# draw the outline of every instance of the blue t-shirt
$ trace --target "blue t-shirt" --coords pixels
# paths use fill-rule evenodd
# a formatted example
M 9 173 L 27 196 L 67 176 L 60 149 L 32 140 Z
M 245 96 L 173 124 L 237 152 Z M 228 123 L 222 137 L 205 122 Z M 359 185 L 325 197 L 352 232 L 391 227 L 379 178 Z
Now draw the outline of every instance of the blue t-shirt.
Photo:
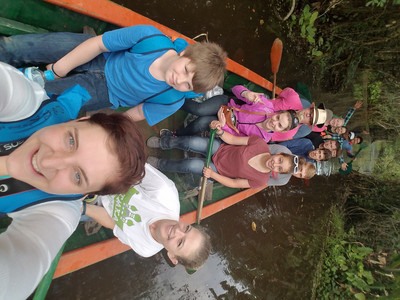
M 287 147 L 292 153 L 293 154 L 299 155 L 305 157 L 307 161 L 314 162 L 314 160 L 310 159 L 308 156 L 309 151 L 310 151 L 315 149 L 313 144 L 310 139 L 304 138 L 298 138 L 300 139 L 296 139 L 285 141 L 278 144 Z
M 151 35 L 163 33 L 151 25 L 139 25 L 106 32 L 102 37 L 104 45 L 110 52 L 104 54 L 106 58 L 105 72 L 109 93 L 109 99 L 115 108 L 121 106 L 129 107 L 139 105 L 146 99 L 170 87 L 165 81 L 158 80 L 150 74 L 149 69 L 152 63 L 169 50 L 158 51 L 148 54 L 141 54 L 133 53 L 129 51 L 134 45 L 142 39 Z M 182 99 L 177 102 L 170 104 L 151 103 L 145 102 L 143 106 L 143 112 L 148 124 L 153 125 L 164 119 L 174 113 L 183 105 L 185 97 L 182 92 Z
M 352 146 L 348 140 L 344 140 L 341 144 L 341 148 L 346 150 L 346 151 L 348 155 L 348 156 L 352 157 L 352 156 L 348 154 L 350 153 L 351 155 L 352 151 Z

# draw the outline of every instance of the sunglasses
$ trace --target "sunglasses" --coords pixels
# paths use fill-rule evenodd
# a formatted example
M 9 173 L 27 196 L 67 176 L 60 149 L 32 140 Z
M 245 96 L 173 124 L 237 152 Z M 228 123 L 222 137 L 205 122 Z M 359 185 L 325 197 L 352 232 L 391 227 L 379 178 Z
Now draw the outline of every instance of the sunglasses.
M 293 159 L 294 167 L 293 174 L 297 174 L 299 169 L 299 158 L 298 156 L 294 156 Z
M 299 124 L 299 118 L 298 117 L 294 117 L 293 120 L 292 127 L 291 125 L 292 129 L 297 127 Z

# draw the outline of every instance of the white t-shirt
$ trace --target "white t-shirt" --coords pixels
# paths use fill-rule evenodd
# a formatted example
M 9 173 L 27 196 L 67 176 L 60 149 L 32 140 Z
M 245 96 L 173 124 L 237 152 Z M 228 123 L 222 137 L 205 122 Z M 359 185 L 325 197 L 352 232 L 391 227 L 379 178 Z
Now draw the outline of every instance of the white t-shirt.
M 163 174 L 148 164 L 145 167 L 146 174 L 142 182 L 138 185 L 132 186 L 128 193 L 124 194 L 100 196 L 100 200 L 103 206 L 116 223 L 116 225 L 113 230 L 114 234 L 121 242 L 130 246 L 135 252 L 144 257 L 148 257 L 153 255 L 163 249 L 163 245 L 154 240 L 150 233 L 149 226 L 156 221 L 164 219 L 179 220 L 180 210 L 179 195 L 174 183 Z
M 57 201 L 49 202 L 32 206 L 17 212 L 10 213 L 9 216 L 13 219 L 11 224 L 4 233 L 0 234 L 0 299 L 26 299 L 34 290 L 42 278 L 46 273 L 59 250 L 76 228 L 80 219 L 81 205 L 80 199 L 73 201 Z
M 9 216 L 13 219 L 10 225 L 4 233 L 0 234 L 0 299 L 26 299 L 34 290 L 42 278 L 48 270 L 53 260 L 62 246 L 65 242 L 75 230 L 79 222 L 81 211 L 81 200 L 73 201 L 54 201 L 32 206 L 16 212 L 10 213 Z M 7 112 L 7 117 L 12 121 L 12 116 L 20 115 L 19 108 L 16 106 Z M 0 84 L 4 78 L 0 71 Z M 0 116 L 2 111 L 0 106 Z M 32 110 L 31 114 L 36 111 Z
M 9 122 L 24 119 L 32 115 L 40 106 L 43 101 L 49 98 L 45 90 L 37 83 L 26 78 L 24 74 L 15 68 L 5 63 L 0 62 L 0 122 Z

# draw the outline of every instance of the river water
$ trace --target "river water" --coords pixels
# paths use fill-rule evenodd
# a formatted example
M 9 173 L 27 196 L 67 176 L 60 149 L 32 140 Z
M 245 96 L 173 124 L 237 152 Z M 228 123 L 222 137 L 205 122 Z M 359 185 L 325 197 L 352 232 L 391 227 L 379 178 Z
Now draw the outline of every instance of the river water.
M 212 238 L 213 252 L 204 267 L 192 275 L 187 274 L 181 266 L 170 267 L 162 253 L 150 258 L 142 258 L 130 251 L 95 265 L 53 281 L 46 299 L 310 299 L 312 295 L 314 276 L 320 257 L 321 237 L 324 233 L 325 217 L 334 198 L 338 180 L 331 177 L 317 176 L 307 183 L 294 177 L 285 187 L 269 188 L 252 197 L 203 221 Z M 278 83 L 281 87 L 294 86 L 300 79 L 312 88 L 313 75 L 303 64 L 301 57 L 296 57 L 296 45 L 289 45 L 283 30 L 284 24 L 274 15 L 272 2 L 267 0 L 203 1 L 184 0 L 180 1 L 166 1 L 152 0 L 146 1 L 120 0 L 119 3 L 190 37 L 207 32 L 210 40 L 221 44 L 232 58 L 265 77 L 271 79 L 269 56 L 273 40 L 279 36 L 284 42 L 284 52 L 278 76 Z M 256 226 L 256 232 L 252 228 L 252 221 Z
M 150 258 L 142 258 L 130 251 L 95 265 L 53 281 L 46 299 L 310 299 L 316 267 L 320 259 L 320 235 L 324 233 L 321 229 L 332 200 L 332 193 L 336 180 L 329 180 L 325 177 L 320 176 L 313 179 L 309 186 L 296 178 L 283 188 L 269 188 L 250 198 L 203 221 L 202 225 L 206 227 L 213 241 L 213 252 L 203 268 L 191 275 L 187 274 L 182 266 L 170 267 L 162 253 Z M 252 221 L 256 226 L 256 232 L 252 228 Z

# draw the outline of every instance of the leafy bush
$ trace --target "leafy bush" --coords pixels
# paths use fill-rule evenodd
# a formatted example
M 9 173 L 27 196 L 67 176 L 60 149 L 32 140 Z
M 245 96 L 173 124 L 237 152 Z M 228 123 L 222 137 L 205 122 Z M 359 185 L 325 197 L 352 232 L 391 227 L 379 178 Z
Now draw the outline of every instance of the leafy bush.
M 343 217 L 336 208 L 332 215 L 332 227 L 331 234 L 327 237 L 326 244 L 326 256 L 324 262 L 322 273 L 317 290 L 317 299 L 332 299 L 347 298 L 353 294 L 357 297 L 361 297 L 366 293 L 370 292 L 373 288 L 374 280 L 371 271 L 367 270 L 364 262 L 368 255 L 372 253 L 372 249 L 364 246 L 360 243 L 354 242 L 348 242 L 349 235 L 344 230 L 344 224 Z
M 399 161 L 400 153 L 400 139 L 394 140 L 396 141 L 386 143 L 384 148 L 378 157 L 375 163 L 373 172 L 375 176 L 379 179 L 386 180 L 395 180 L 400 181 L 400 165 Z
M 311 11 L 309 4 L 305 5 L 301 14 L 298 21 L 296 15 L 291 15 L 291 22 L 290 27 L 292 28 L 296 25 L 298 25 L 300 30 L 300 36 L 304 39 L 311 45 L 311 49 L 308 53 L 314 56 L 318 57 L 323 55 L 323 52 L 318 49 L 323 45 L 324 41 L 322 37 L 318 38 L 318 42 L 316 42 L 316 34 L 317 30 L 315 26 L 315 22 L 318 16 L 318 11 Z
M 348 299 L 352 297 L 360 300 L 365 299 L 369 296 L 376 297 L 392 295 L 393 296 L 397 295 L 399 276 L 394 276 L 392 272 L 395 271 L 399 272 L 400 258 L 396 250 L 390 259 L 392 262 L 388 268 L 386 265 L 386 259 L 387 253 L 378 252 L 374 252 L 372 248 L 366 246 L 362 243 L 356 241 L 360 236 L 352 227 L 347 233 L 344 229 L 346 216 L 335 207 L 332 211 L 330 235 L 326 238 L 325 251 L 325 257 L 319 279 L 316 297 L 318 299 Z

